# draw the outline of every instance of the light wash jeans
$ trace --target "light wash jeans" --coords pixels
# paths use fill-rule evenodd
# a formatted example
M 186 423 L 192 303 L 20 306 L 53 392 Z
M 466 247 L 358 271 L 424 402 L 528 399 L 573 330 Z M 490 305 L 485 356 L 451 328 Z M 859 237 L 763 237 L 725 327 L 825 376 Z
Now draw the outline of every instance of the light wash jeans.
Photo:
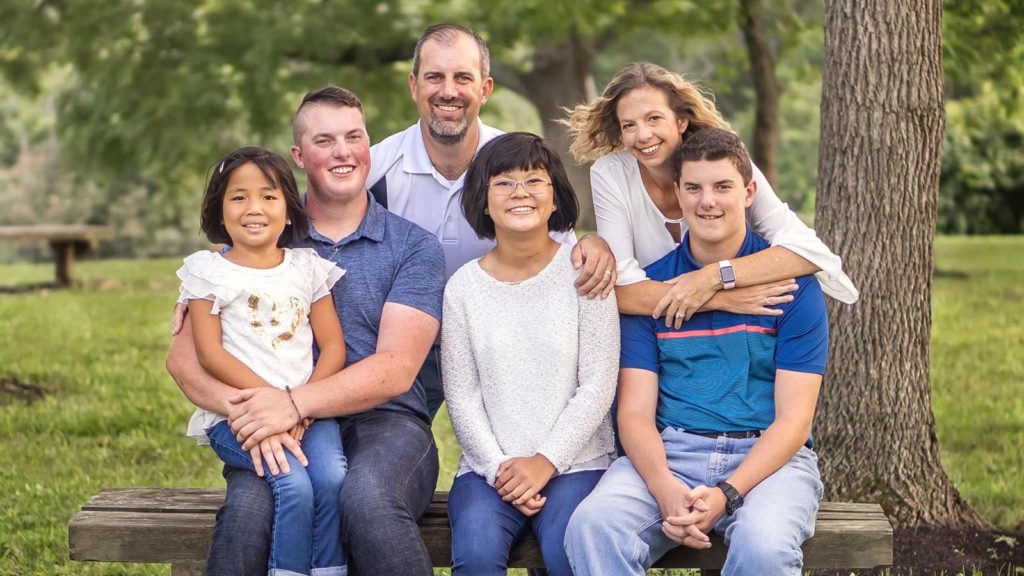
M 734 515 L 724 515 L 713 529 L 723 534 L 729 547 L 723 574 L 729 576 L 752 575 L 801 575 L 802 543 L 813 534 L 818 505 L 823 490 L 814 451 L 802 446 L 789 462 L 746 494 L 744 505 Z M 641 574 L 664 554 L 678 545 L 666 537 L 661 530 L 662 519 L 657 503 L 628 457 L 621 457 L 613 463 L 592 493 L 580 504 L 569 523 L 565 543 L 575 576 Z M 757 439 L 708 438 L 668 428 L 662 432 L 669 468 L 680 481 L 690 487 L 700 485 L 713 486 L 729 477 L 742 462 Z
M 269 559 L 267 566 L 269 576 L 343 576 L 347 574 L 345 555 L 341 543 L 340 493 L 347 470 L 347 463 L 342 447 L 338 424 L 334 419 L 316 420 L 306 432 L 300 444 L 309 461 L 308 468 L 303 466 L 286 450 L 291 472 L 273 476 L 264 462 L 265 481 L 270 485 L 274 499 L 274 512 Z M 254 470 L 250 454 L 242 449 L 226 421 L 211 427 L 207 433 L 213 449 L 226 465 L 241 469 Z

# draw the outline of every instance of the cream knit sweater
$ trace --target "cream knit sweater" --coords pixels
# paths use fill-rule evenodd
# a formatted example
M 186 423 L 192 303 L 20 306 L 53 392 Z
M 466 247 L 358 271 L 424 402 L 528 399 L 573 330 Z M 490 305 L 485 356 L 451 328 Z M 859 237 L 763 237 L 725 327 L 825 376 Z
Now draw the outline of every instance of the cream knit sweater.
M 570 247 L 562 245 L 546 268 L 530 279 L 515 283 L 500 282 L 486 273 L 475 259 L 462 267 L 450 278 L 445 290 L 442 333 L 442 375 L 449 414 L 463 454 L 460 469 L 470 469 L 493 484 L 498 466 L 508 458 L 542 454 L 562 473 L 599 458 L 608 461 L 615 450 L 609 412 L 616 385 L 620 344 L 618 315 L 614 294 L 605 300 L 579 297 L 573 285 L 577 272 L 571 267 Z

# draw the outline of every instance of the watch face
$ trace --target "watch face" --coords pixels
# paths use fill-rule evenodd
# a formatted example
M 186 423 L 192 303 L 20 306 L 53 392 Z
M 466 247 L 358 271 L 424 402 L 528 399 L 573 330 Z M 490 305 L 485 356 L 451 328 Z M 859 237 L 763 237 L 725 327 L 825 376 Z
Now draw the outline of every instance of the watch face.
M 735 282 L 736 277 L 732 266 L 720 268 L 720 277 L 723 284 L 728 283 Z

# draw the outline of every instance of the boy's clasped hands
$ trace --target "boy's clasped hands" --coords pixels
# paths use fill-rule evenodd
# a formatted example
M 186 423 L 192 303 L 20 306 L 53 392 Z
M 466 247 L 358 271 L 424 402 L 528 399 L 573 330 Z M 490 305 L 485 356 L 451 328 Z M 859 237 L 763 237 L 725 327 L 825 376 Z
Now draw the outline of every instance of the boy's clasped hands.
M 700 485 L 691 489 L 674 477 L 667 479 L 651 490 L 658 504 L 663 520 L 662 531 L 668 538 L 682 545 L 696 549 L 711 548 L 711 543 L 708 534 L 725 512 L 726 499 L 724 493 L 719 488 Z

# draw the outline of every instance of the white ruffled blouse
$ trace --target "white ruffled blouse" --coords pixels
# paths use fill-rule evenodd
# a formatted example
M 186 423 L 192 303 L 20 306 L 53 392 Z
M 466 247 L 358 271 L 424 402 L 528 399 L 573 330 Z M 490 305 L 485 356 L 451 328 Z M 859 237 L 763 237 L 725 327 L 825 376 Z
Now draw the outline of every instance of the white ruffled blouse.
M 217 252 L 201 251 L 188 256 L 177 273 L 181 281 L 179 303 L 194 299 L 204 299 L 213 301 L 212 313 L 220 316 L 224 349 L 276 388 L 295 387 L 306 383 L 313 370 L 313 336 L 308 317 L 312 303 L 327 295 L 345 271 L 308 248 L 286 249 L 283 260 L 278 266 L 268 269 L 249 268 L 232 262 Z M 197 408 L 188 424 L 187 435 L 201 444 L 207 444 L 206 430 L 225 419 L 224 415 Z

